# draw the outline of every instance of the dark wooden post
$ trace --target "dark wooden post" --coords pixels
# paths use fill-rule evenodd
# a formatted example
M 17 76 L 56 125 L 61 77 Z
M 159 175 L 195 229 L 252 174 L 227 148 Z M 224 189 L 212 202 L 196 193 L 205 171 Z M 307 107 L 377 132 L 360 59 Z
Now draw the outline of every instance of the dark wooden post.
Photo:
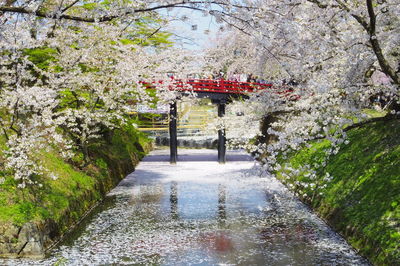
M 170 153 L 170 163 L 172 164 L 176 164 L 177 160 L 177 104 L 175 100 L 170 106 L 170 118 L 169 125 Z
M 226 142 L 225 129 L 222 129 L 218 130 L 218 161 L 220 164 L 224 164 L 226 161 Z M 219 103 L 218 104 L 218 115 L 219 117 L 223 117 L 225 114 L 225 103 L 221 102 Z

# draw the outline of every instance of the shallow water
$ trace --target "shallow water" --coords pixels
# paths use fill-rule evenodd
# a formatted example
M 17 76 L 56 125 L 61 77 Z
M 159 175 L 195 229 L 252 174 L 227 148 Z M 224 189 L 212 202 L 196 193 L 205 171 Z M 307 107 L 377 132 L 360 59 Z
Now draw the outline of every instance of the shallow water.
M 248 156 L 238 152 L 228 153 L 228 163 L 220 166 L 216 161 L 216 151 L 206 150 L 181 150 L 178 165 L 169 165 L 168 160 L 168 150 L 155 151 L 142 162 L 137 169 L 109 193 L 105 201 L 84 222 L 77 231 L 52 251 L 45 260 L 0 260 L 0 265 L 49 265 L 57 263 L 61 265 L 245 265 L 368 265 L 367 261 L 357 255 L 351 247 L 302 204 L 275 179 L 261 176 L 258 167 Z

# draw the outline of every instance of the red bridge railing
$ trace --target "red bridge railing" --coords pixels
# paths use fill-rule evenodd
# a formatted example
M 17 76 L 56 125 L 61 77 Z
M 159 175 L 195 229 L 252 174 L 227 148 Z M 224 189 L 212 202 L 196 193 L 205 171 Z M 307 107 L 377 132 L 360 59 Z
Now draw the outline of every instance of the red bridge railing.
M 170 90 L 187 91 L 203 92 L 218 93 L 241 94 L 258 90 L 266 89 L 270 89 L 273 85 L 271 84 L 253 83 L 249 82 L 243 82 L 223 80 L 199 79 L 193 79 L 183 80 L 177 79 L 173 81 L 173 86 L 171 86 Z M 165 83 L 162 81 L 154 82 L 150 83 L 144 82 L 141 83 L 150 88 L 157 88 L 157 83 L 161 84 Z
M 272 87 L 272 84 L 267 84 L 244 82 L 221 80 L 197 79 L 182 81 L 177 81 L 176 87 L 180 90 L 192 90 L 198 92 L 208 92 L 221 93 L 240 94 L 248 92 L 252 92 L 256 90 L 269 89 Z
M 250 82 L 243 82 L 223 80 L 201 79 L 190 79 L 186 80 L 176 79 L 171 79 L 172 84 L 168 85 L 170 90 L 185 91 L 189 91 L 211 93 L 241 94 L 245 94 L 251 92 L 268 89 L 274 90 L 275 93 L 280 95 L 290 100 L 296 100 L 301 97 L 294 92 L 293 87 L 289 86 L 275 87 L 271 84 L 260 83 Z M 157 84 L 162 84 L 165 82 L 161 80 L 161 81 L 149 83 L 150 82 L 140 82 L 145 86 L 149 88 L 157 88 Z

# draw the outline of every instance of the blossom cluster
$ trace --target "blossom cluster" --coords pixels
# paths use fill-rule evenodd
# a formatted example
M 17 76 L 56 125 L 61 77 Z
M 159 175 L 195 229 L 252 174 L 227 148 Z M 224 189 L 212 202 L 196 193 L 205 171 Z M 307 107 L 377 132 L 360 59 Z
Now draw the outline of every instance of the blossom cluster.
M 217 45 L 207 51 L 207 69 L 216 72 L 223 70 L 232 73 L 252 73 L 275 85 L 271 90 L 255 93 L 246 101 L 233 104 L 230 108 L 233 115 L 240 114 L 236 119 L 226 118 L 224 124 L 228 132 L 236 132 L 230 142 L 234 146 L 240 146 L 260 156 L 268 173 L 272 174 L 283 166 L 279 165 L 278 158 L 307 146 L 309 141 L 315 139 L 329 139 L 333 146 L 327 150 L 327 157 L 337 153 L 342 144 L 348 144 L 346 130 L 350 125 L 368 120 L 365 109 L 378 107 L 380 111 L 398 115 L 399 96 L 399 72 L 400 22 L 399 18 L 400 6 L 391 0 L 381 1 L 373 5 L 368 1 L 357 1 L 345 2 L 332 0 L 316 1 L 303 0 L 291 1 L 249 1 L 254 8 L 241 9 L 232 17 L 224 18 L 232 30 L 224 32 Z M 287 83 L 297 96 L 295 101 L 285 96 L 284 89 Z M 241 137 L 250 134 L 247 139 L 265 139 L 268 135 L 271 142 L 265 143 L 244 141 Z M 259 121 L 269 121 L 268 130 L 262 131 L 259 127 Z M 313 168 L 324 167 L 323 162 Z M 380 75 L 384 78 L 373 78 Z M 297 184 L 303 186 L 312 184 Z
M 185 76 L 197 66 L 190 65 L 190 54 L 170 46 L 163 38 L 168 35 L 159 30 L 154 32 L 144 26 L 141 20 L 155 23 L 160 20 L 156 14 L 139 15 L 132 21 L 121 19 L 102 23 L 98 22 L 90 23 L 79 21 L 39 18 L 34 14 L 19 15 L 7 12 L 0 17 L 1 22 L 0 53 L 1 58 L 0 73 L 0 131 L 6 142 L 6 149 L 2 155 L 4 163 L 1 167 L 12 172 L 20 187 L 39 184 L 38 176 L 45 176 L 55 179 L 56 175 L 44 167 L 39 155 L 47 149 L 54 149 L 67 159 L 77 152 L 83 155 L 83 166 L 89 162 L 88 147 L 92 141 L 102 137 L 105 131 L 121 127 L 135 110 L 137 104 L 151 104 L 155 99 L 143 82 L 167 81 L 157 85 L 156 100 L 170 102 L 177 98 L 176 92 L 169 90 L 174 83 L 167 79 L 167 74 L 176 71 L 175 76 Z M 96 5 L 94 9 L 79 5 L 68 14 L 72 15 L 79 10 L 82 16 L 110 16 L 124 12 L 118 1 L 111 1 L 109 6 Z M 43 6 L 22 6 L 28 10 L 42 10 Z M 144 6 L 137 2 L 130 8 Z M 45 6 L 48 10 L 54 6 Z M 155 37 L 159 31 L 159 37 Z

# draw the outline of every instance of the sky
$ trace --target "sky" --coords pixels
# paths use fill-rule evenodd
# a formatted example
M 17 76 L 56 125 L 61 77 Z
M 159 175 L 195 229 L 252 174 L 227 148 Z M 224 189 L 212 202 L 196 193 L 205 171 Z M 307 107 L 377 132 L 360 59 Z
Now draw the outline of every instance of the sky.
M 204 16 L 202 12 L 189 9 L 177 8 L 170 11 L 164 11 L 162 15 L 166 15 L 171 18 L 177 18 L 170 22 L 170 24 L 167 28 L 167 30 L 173 32 L 176 38 L 182 40 L 182 44 L 177 44 L 185 48 L 190 50 L 199 51 L 205 48 L 211 46 L 213 42 L 214 42 L 218 35 L 218 30 L 221 25 L 217 24 L 212 16 Z

